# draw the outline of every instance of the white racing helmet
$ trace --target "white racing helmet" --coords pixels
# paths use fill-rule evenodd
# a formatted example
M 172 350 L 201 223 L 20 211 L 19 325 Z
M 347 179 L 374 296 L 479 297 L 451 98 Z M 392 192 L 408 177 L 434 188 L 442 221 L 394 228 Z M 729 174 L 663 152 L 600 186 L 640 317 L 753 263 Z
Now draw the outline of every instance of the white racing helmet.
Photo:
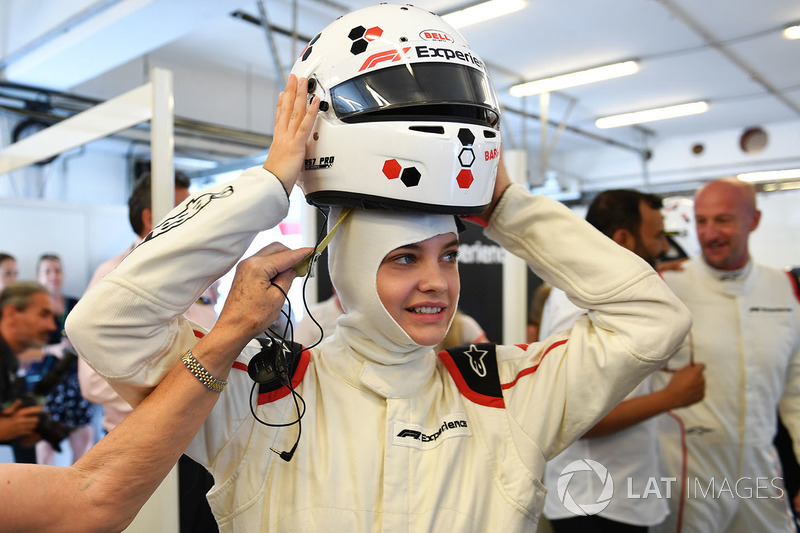
M 306 161 L 298 182 L 310 204 L 339 205 L 450 214 L 480 214 L 491 201 L 501 143 L 498 125 L 500 113 L 497 97 L 482 61 L 473 53 L 460 33 L 433 13 L 408 5 L 383 4 L 354 11 L 336 20 L 312 39 L 293 67 L 292 74 L 309 79 L 309 91 L 321 99 L 320 113 L 306 148 Z

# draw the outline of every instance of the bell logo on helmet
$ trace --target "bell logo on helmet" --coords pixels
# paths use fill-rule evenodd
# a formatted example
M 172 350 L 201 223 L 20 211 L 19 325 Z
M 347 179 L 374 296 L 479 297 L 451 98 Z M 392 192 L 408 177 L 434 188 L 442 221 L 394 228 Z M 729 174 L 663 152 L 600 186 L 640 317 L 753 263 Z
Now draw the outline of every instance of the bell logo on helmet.
M 348 38 L 353 41 L 350 50 L 353 55 L 357 55 L 366 51 L 368 44 L 375 39 L 380 38 L 384 31 L 378 26 L 367 29 L 362 26 L 358 26 L 351 29 L 348 35 Z
M 372 68 L 376 66 L 380 63 L 388 61 L 393 62 L 399 61 L 410 49 L 410 47 L 406 47 L 401 51 L 392 49 L 377 53 L 369 56 L 359 70 L 359 72 L 369 68 Z
M 445 42 L 454 43 L 454 39 L 448 34 L 442 31 L 438 30 L 424 30 L 426 31 L 420 32 L 420 36 L 423 40 L 430 41 Z

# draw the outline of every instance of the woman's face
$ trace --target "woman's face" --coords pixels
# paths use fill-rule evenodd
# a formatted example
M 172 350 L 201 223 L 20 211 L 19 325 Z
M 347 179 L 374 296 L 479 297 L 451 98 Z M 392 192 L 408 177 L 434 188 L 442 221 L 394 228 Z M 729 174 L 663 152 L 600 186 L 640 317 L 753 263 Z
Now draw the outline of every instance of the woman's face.
M 18 273 L 16 261 L 13 259 L 6 259 L 0 263 L 0 290 L 1 290 L 10 284 L 16 281 Z
M 38 276 L 38 281 L 47 288 L 52 293 L 58 294 L 61 290 L 63 279 L 62 269 L 60 261 L 49 259 L 45 259 L 40 262 Z
M 433 346 L 444 338 L 455 310 L 460 286 L 456 260 L 458 247 L 457 237 L 452 233 L 438 235 L 423 241 L 394 249 L 384 257 L 379 267 L 377 277 L 377 289 L 380 300 L 391 316 L 416 343 L 425 346 Z

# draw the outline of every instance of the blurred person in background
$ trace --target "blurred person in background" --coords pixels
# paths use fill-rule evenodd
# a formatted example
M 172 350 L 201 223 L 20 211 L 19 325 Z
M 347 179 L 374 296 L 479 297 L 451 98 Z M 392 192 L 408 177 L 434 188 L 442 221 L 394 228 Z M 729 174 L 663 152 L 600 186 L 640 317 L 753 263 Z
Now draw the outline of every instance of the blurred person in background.
M 0 252 L 0 292 L 8 285 L 17 280 L 18 273 L 17 264 L 15 257 L 5 252 Z
M 25 377 L 29 390 L 33 391 L 45 379 L 52 379 L 52 385 L 42 393 L 46 394 L 45 409 L 56 420 L 70 426 L 69 442 L 72 453 L 71 463 L 73 463 L 87 451 L 96 441 L 94 428 L 91 422 L 93 414 L 93 406 L 81 394 L 77 372 L 77 357 L 63 331 L 65 321 L 68 314 L 77 303 L 79 299 L 63 294 L 63 266 L 59 255 L 48 253 L 41 255 L 37 263 L 37 280 L 48 289 L 56 325 L 56 329 L 50 333 L 47 343 L 41 350 L 40 358 L 29 365 L 25 372 Z M 42 440 L 36 444 L 37 463 L 50 465 L 55 464 L 57 449 L 48 440 Z

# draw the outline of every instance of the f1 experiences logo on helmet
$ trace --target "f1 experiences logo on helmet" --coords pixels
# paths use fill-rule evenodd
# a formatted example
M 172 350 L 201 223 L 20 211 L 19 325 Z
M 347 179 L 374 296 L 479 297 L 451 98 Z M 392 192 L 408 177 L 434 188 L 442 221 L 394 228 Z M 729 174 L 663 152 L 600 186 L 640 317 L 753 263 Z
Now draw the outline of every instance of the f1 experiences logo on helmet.
M 596 515 L 605 509 L 610 503 L 614 491 L 613 481 L 609 472 L 603 465 L 590 459 L 580 459 L 569 464 L 562 471 L 557 482 L 557 496 L 567 510 L 578 516 Z M 602 484 L 602 490 L 595 503 L 577 503 L 569 493 L 568 486 L 573 477 L 578 472 L 594 473 Z

